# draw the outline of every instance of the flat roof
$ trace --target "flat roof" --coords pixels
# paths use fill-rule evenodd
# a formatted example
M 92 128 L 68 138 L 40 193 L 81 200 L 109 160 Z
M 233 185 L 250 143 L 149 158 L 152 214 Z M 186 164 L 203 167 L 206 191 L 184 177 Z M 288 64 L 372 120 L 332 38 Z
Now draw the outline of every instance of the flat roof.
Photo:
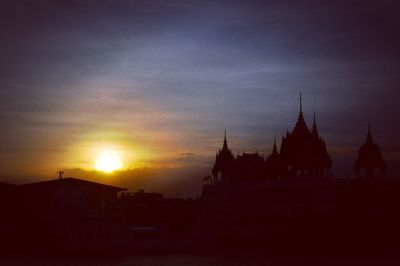
M 126 191 L 128 189 L 115 186 L 108 185 L 90 181 L 85 180 L 71 177 L 65 177 L 67 178 L 49 180 L 47 181 L 43 181 L 25 184 L 20 185 L 20 187 L 30 188 L 37 187 L 45 187 L 66 186 L 73 186 L 90 187 L 99 189 L 112 190 L 118 192 L 122 191 Z

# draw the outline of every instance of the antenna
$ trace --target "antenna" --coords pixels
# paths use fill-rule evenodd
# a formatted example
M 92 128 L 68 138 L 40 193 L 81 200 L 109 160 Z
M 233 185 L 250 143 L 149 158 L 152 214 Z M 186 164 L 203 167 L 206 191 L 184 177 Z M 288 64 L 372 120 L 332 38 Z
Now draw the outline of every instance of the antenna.
M 302 112 L 302 94 L 300 91 L 300 112 Z
M 60 181 L 63 177 L 64 173 L 64 171 L 60 169 L 58 172 L 57 170 L 58 178 Z

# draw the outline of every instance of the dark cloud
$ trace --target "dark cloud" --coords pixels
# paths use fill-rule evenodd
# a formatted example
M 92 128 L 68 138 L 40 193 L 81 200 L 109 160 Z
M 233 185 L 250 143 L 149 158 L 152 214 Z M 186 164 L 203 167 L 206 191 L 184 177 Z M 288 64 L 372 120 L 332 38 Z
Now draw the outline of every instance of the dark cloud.
M 184 156 L 185 157 L 189 156 L 193 156 L 196 154 L 192 152 L 188 152 L 186 153 L 181 153 L 180 156 Z

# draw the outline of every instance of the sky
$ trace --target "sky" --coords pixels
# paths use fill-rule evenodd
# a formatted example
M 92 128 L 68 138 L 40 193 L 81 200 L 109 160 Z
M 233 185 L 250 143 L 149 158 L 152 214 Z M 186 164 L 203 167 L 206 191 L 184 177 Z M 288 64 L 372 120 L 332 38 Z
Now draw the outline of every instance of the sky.
M 400 109 L 398 102 L 400 94 L 400 5 L 395 1 L 187 1 L 138 0 L 34 1 L 2 0 L 0 14 L 0 181 L 21 183 L 54 178 L 58 169 L 64 169 L 66 175 L 125 186 L 133 190 L 139 188 L 161 191 L 174 196 L 198 195 L 201 191 L 201 179 L 210 173 L 215 152 L 221 147 L 225 128 L 233 154 L 256 151 L 266 156 L 270 152 L 275 134 L 279 143 L 282 135 L 294 126 L 299 111 L 299 91 L 303 96 L 303 108 L 306 120 L 311 127 L 312 113 L 316 111 L 319 130 L 325 140 L 334 163 L 333 170 L 336 175 L 352 175 L 352 165 L 360 145 L 365 140 L 368 122 L 370 122 L 375 142 L 380 145 L 391 175 L 399 175 L 400 149 L 399 131 Z M 108 175 L 93 170 L 95 158 L 102 149 L 112 149 L 118 153 L 124 166 L 121 170 Z

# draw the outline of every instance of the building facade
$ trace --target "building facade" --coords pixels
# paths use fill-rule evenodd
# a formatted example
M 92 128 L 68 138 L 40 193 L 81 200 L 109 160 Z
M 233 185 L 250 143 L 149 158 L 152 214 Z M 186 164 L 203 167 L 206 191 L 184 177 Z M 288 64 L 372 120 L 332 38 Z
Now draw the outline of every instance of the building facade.
M 283 136 L 279 152 L 275 140 L 271 154 L 265 159 L 257 153 L 244 153 L 235 158 L 232 152 L 229 148 L 225 132 L 223 147 L 217 152 L 215 162 L 212 171 L 214 183 L 245 179 L 250 180 L 275 179 L 297 176 L 316 177 L 330 177 L 332 161 L 327 151 L 325 141 L 320 137 L 316 121 L 315 111 L 312 128 L 308 127 L 305 121 L 302 109 L 302 101 L 300 96 L 300 109 L 297 121 L 292 132 L 287 131 L 285 136 Z

